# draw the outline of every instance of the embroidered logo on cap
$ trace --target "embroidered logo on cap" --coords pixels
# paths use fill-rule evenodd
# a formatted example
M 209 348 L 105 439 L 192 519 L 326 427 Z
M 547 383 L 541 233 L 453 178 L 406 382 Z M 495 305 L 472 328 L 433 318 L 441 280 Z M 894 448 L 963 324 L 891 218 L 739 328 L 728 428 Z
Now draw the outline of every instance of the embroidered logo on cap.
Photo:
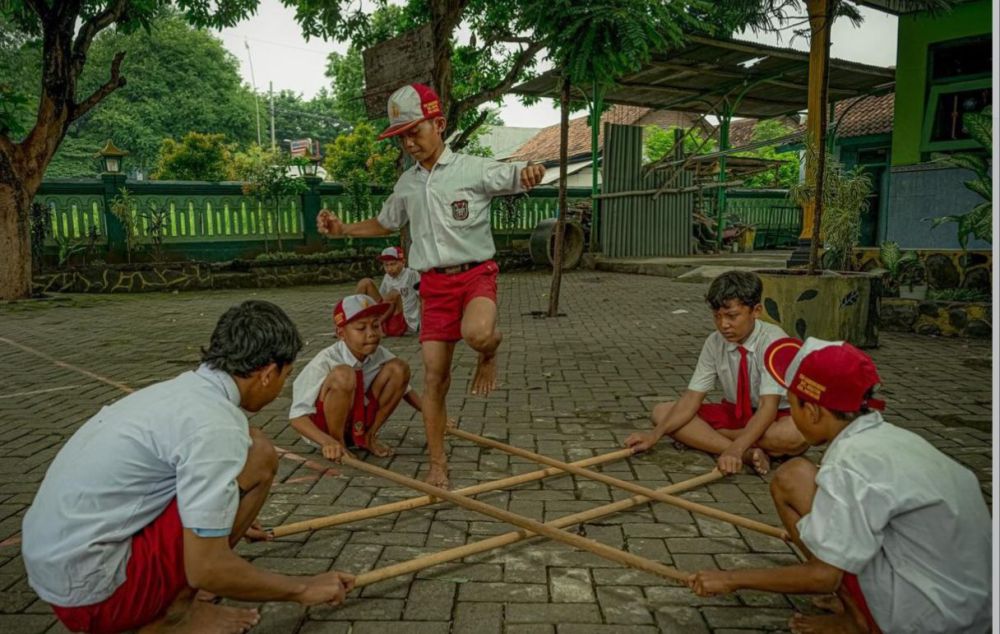
M 468 200 L 460 200 L 451 203 L 453 217 L 455 220 L 462 221 L 466 220 L 469 216 Z
M 427 116 L 438 114 L 440 112 L 440 108 L 438 100 L 433 100 L 423 104 L 424 111 Z
M 401 112 L 400 107 L 395 101 L 390 101 L 389 106 L 389 110 L 390 118 L 394 119 L 399 118 Z
M 823 392 L 826 392 L 827 387 L 801 374 L 799 376 L 799 383 L 796 388 L 798 390 L 814 399 L 819 400 Z

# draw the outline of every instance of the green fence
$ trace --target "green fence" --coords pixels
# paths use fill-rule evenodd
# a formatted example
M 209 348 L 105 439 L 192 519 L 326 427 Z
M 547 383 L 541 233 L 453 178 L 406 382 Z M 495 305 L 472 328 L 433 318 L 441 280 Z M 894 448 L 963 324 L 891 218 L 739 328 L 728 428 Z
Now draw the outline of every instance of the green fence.
M 787 193 L 782 190 L 751 191 L 747 190 L 733 190 L 727 195 L 726 208 L 727 216 L 738 218 L 742 222 L 756 227 L 754 249 L 765 249 L 796 245 L 802 228 L 802 209 L 787 197 Z
M 248 258 L 273 248 L 274 242 L 280 239 L 284 251 L 312 251 L 385 246 L 398 243 L 398 237 L 359 239 L 342 238 L 325 239 L 316 232 L 313 219 L 320 208 L 329 208 L 349 222 L 376 217 L 389 191 L 372 189 L 368 209 L 351 213 L 351 200 L 339 184 L 314 182 L 306 193 L 281 199 L 276 207 L 262 204 L 243 194 L 241 184 L 163 181 L 128 182 L 119 176 L 106 176 L 101 180 L 56 180 L 44 182 L 34 200 L 50 214 L 51 230 L 46 240 L 47 253 L 54 254 L 59 244 L 78 243 L 108 256 L 112 262 L 124 258 L 125 231 L 119 219 L 111 213 L 112 205 L 124 186 L 130 197 L 134 244 L 145 250 L 159 237 L 164 252 L 173 257 L 217 261 L 239 257 Z M 527 238 L 538 222 L 557 214 L 557 190 L 549 188 L 539 188 L 525 195 L 493 199 L 491 221 L 498 246 L 502 248 Z M 588 189 L 572 189 L 570 203 L 589 198 Z M 151 221 L 158 214 L 163 221 L 158 233 L 154 232 Z

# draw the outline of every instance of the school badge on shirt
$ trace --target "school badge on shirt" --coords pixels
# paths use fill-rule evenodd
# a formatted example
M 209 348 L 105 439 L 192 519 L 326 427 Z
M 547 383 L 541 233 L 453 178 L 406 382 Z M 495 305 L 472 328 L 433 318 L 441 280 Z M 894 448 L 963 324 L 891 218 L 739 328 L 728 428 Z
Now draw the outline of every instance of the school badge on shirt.
M 453 217 L 455 220 L 462 221 L 466 220 L 469 216 L 468 200 L 459 200 L 451 203 Z

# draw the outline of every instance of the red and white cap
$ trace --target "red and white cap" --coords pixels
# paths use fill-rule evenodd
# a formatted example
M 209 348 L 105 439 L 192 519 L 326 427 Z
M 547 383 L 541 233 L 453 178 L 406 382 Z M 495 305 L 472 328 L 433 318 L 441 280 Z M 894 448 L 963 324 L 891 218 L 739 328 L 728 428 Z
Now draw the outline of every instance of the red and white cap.
M 413 83 L 396 90 L 389 98 L 387 108 L 390 124 L 379 136 L 380 140 L 403 133 L 425 120 L 443 116 L 439 97 L 433 89 L 423 84 Z
M 864 407 L 881 410 L 885 407 L 884 401 L 865 397 L 870 389 L 882 382 L 870 357 L 849 343 L 827 341 L 808 337 L 805 342 L 792 338 L 784 338 L 775 341 L 768 347 L 764 359 L 766 369 L 777 382 L 803 400 L 818 404 L 828 409 L 848 413 L 861 411 Z
M 404 254 L 402 248 L 394 246 L 384 248 L 377 259 L 381 261 L 400 261 L 404 259 Z
M 358 294 L 345 297 L 336 304 L 333 313 L 334 326 L 342 327 L 358 319 L 373 316 L 379 316 L 385 313 L 391 306 L 387 303 L 380 303 L 369 296 L 364 294 Z

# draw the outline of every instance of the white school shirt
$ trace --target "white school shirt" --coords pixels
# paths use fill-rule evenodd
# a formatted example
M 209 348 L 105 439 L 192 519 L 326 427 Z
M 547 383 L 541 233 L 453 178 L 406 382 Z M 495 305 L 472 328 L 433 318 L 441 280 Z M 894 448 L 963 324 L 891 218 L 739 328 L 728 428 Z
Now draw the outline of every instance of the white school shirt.
M 30 585 L 44 601 L 67 608 L 103 602 L 125 581 L 132 537 L 159 517 L 175 496 L 183 526 L 190 529 L 204 529 L 216 535 L 229 535 L 240 502 L 237 478 L 244 466 L 251 443 L 247 418 L 239 406 L 240 396 L 236 383 L 228 374 L 202 365 L 199 369 L 143 389 L 101 409 L 70 438 L 53 461 L 32 504 L 24 517 L 22 553 Z
M 504 163 L 489 159 L 451 152 L 447 147 L 429 173 L 418 163 L 403 173 L 394 187 L 393 192 L 385 202 L 377 219 L 380 225 L 390 230 L 397 230 L 409 222 L 412 242 L 408 256 L 409 266 L 421 272 L 436 268 L 489 260 L 495 253 L 491 224 L 490 204 L 494 196 L 524 192 L 520 182 L 520 171 L 527 163 Z
M 384 297 L 388 293 L 394 290 L 398 291 L 402 299 L 403 309 L 403 314 L 409 330 L 414 332 L 419 329 L 421 312 L 419 294 L 415 287 L 420 281 L 420 273 L 406 266 L 396 278 L 388 274 L 384 276 L 378 291 Z
M 364 390 L 368 390 L 384 364 L 396 356 L 385 347 L 380 346 L 362 361 L 358 360 L 343 341 L 339 341 L 320 352 L 306 365 L 293 382 L 293 392 L 292 403 L 289 414 L 290 419 L 314 414 L 316 410 L 315 404 L 323 383 L 333 368 L 339 365 L 346 365 L 353 369 L 362 369 L 364 377 Z
M 862 593 L 879 628 L 887 634 L 981 633 L 991 629 L 991 520 L 976 476 L 914 433 L 885 422 L 878 411 L 856 419 L 834 438 L 824 456 L 816 478 L 817 490 L 810 512 L 797 523 L 803 544 L 820 560 L 857 576 Z
M 724 399 L 734 404 L 737 402 L 737 393 L 740 359 L 739 344 L 729 342 L 716 330 L 710 334 L 703 345 L 696 367 L 688 386 L 691 391 L 706 393 L 714 389 L 717 379 L 722 390 Z M 779 326 L 758 319 L 752 332 L 743 346 L 748 350 L 747 356 L 752 406 L 757 409 L 760 395 L 777 395 L 781 397 L 779 409 L 788 408 L 785 389 L 773 379 L 764 367 L 764 356 L 768 347 L 774 341 L 788 336 Z

